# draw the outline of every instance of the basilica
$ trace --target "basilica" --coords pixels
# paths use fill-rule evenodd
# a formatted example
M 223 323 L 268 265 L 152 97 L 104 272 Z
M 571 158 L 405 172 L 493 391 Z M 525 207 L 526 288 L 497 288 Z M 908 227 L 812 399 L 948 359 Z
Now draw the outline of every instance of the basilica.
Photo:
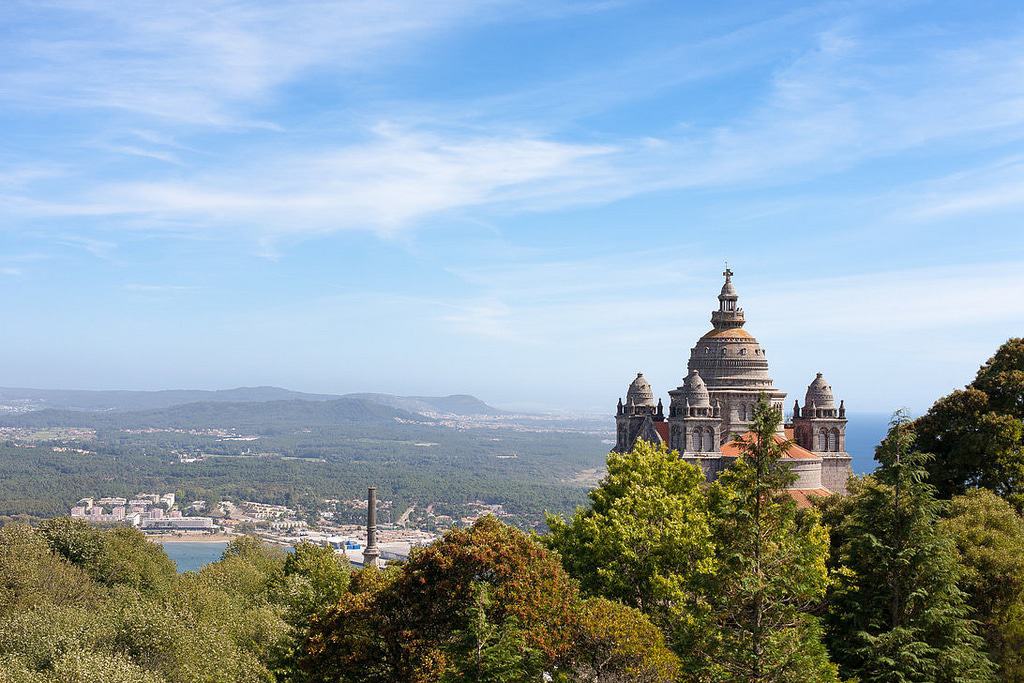
M 656 399 L 650 384 L 640 372 L 628 388 L 625 400 L 619 399 L 616 412 L 617 437 L 615 451 L 629 451 L 638 438 L 665 445 L 679 452 L 684 460 L 698 465 L 710 481 L 741 454 L 733 436 L 748 437 L 755 404 L 762 395 L 782 412 L 786 394 L 775 387 L 769 373 L 766 352 L 744 327 L 745 320 L 732 279 L 733 272 L 726 268 L 718 308 L 711 315 L 712 329 L 702 336 L 691 350 L 683 385 L 669 391 L 670 400 L 667 416 L 661 398 Z M 831 387 L 819 371 L 807 389 L 802 407 L 794 400 L 791 421 L 781 425 L 776 440 L 793 442 L 782 460 L 796 476 L 789 493 L 799 502 L 806 503 L 809 497 L 846 492 L 846 480 L 852 475 L 851 458 L 845 450 L 846 415 L 843 401 L 837 405 Z

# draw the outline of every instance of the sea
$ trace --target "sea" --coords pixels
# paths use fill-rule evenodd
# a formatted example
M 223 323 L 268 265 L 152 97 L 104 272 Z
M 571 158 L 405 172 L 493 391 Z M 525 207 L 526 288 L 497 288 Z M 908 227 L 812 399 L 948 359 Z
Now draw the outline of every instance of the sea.
M 876 467 L 877 463 L 874 459 L 875 448 L 882 439 L 886 435 L 891 415 L 886 413 L 847 413 L 848 420 L 846 432 L 846 449 L 853 459 L 851 464 L 855 474 L 862 475 L 871 473 Z
M 227 542 L 175 542 L 163 543 L 164 552 L 176 563 L 178 573 L 183 573 L 189 571 L 197 571 L 207 564 L 218 561 L 227 546 Z

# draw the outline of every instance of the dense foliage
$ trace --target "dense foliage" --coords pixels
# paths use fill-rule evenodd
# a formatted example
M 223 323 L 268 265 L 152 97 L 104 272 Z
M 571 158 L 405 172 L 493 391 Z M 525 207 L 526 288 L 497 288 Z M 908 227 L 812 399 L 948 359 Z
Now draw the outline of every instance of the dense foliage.
M 962 390 L 958 390 L 940 399 L 916 423 L 917 447 L 920 451 L 934 454 L 935 458 L 926 463 L 930 483 L 936 487 L 940 496 L 949 497 L 975 487 L 989 488 L 1010 501 L 1019 511 L 1024 510 L 1024 338 L 1013 338 L 1004 343 L 980 369 L 974 381 Z
M 880 466 L 874 475 L 851 483 L 851 496 L 832 510 L 836 525 L 834 584 L 829 597 L 829 649 L 845 675 L 866 683 L 928 681 L 947 683 L 993 680 L 993 666 L 985 655 L 984 642 L 977 634 L 961 583 L 962 571 L 953 541 L 939 524 L 941 507 L 924 466 L 929 456 L 913 450 L 914 434 L 910 424 L 898 414 L 889 433 L 876 452 Z
M 711 486 L 705 488 L 701 471 L 663 448 L 640 442 L 630 453 L 609 455 L 609 476 L 590 494 L 591 507 L 579 510 L 568 522 L 551 516 L 548 544 L 560 552 L 568 572 L 578 577 L 587 593 L 618 600 L 643 610 L 664 630 L 682 662 L 688 681 L 835 681 L 835 672 L 822 645 L 820 624 L 812 611 L 825 594 L 828 535 L 814 511 L 800 511 L 783 491 L 791 475 L 778 461 L 789 444 L 774 439 L 781 415 L 765 401 L 755 410 L 754 429 L 758 437 L 738 442 L 744 456 Z
M 978 620 L 992 659 L 999 667 L 1001 681 L 1024 683 L 1024 520 L 1010 505 L 990 491 L 974 490 L 952 500 L 947 519 L 941 525 L 955 544 L 962 569 L 960 586 L 967 594 L 974 618 Z
M 663 448 L 641 441 L 628 453 L 609 453 L 607 477 L 589 494 L 591 506 L 577 510 L 569 521 L 549 514 L 550 534 L 544 539 L 550 547 L 559 551 L 566 569 L 581 582 L 582 589 L 590 595 L 607 597 L 642 610 L 667 632 L 680 631 L 672 636 L 674 641 L 694 637 L 683 632 L 703 630 L 703 621 L 689 616 L 701 611 L 700 584 L 718 568 L 701 471 Z
M 135 681 L 179 683 L 273 680 L 273 669 L 284 665 L 303 633 L 297 607 L 289 601 L 283 551 L 266 548 L 246 539 L 230 545 L 222 561 L 209 565 L 200 572 L 178 576 L 160 547 L 149 543 L 135 530 L 97 531 L 77 521 L 60 520 L 36 530 L 14 523 L 0 530 L 0 680 L 22 682 Z
M 316 680 L 347 681 L 510 681 L 539 680 L 545 670 L 560 680 L 591 680 L 587 677 L 598 674 L 604 679 L 670 681 L 675 679 L 676 663 L 659 633 L 639 611 L 605 601 L 581 601 L 576 583 L 563 571 L 556 557 L 534 539 L 487 516 L 467 530 L 452 530 L 434 545 L 416 552 L 402 567 L 361 575 L 353 592 L 315 622 L 304 667 Z

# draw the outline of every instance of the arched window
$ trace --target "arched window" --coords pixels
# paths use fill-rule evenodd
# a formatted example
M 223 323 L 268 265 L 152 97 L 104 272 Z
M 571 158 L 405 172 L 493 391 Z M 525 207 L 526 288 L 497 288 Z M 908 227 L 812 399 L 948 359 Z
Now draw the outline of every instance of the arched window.
M 700 452 L 702 449 L 702 432 L 700 428 L 694 428 L 692 432 L 691 442 L 690 446 L 690 450 L 694 452 Z
M 704 435 L 703 446 L 703 451 L 708 452 L 712 452 L 714 449 L 713 441 L 714 439 L 714 433 L 712 428 L 709 427 L 705 429 Z
M 826 430 L 822 429 L 818 434 L 817 451 L 823 451 L 827 450 L 828 440 L 828 435 Z
M 833 428 L 829 433 L 828 451 L 839 452 L 839 433 L 837 429 Z

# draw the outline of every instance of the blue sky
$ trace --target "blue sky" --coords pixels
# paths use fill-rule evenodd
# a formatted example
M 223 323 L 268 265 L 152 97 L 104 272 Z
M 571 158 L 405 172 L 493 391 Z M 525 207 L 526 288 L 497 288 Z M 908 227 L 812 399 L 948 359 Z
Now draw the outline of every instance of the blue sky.
M 609 409 L 638 369 L 663 393 L 680 383 L 690 348 L 707 327 L 725 260 L 732 266 L 750 329 L 766 347 L 776 383 L 796 397 L 821 370 L 852 411 L 924 410 L 936 396 L 966 382 L 1002 340 L 1024 332 L 1024 9 L 1016 2 L 683 3 L 466 0 L 262 3 L 8 0 L 0 15 L 0 385 L 77 388 L 214 388 L 265 383 L 321 392 L 473 393 L 498 405 L 588 411 Z

